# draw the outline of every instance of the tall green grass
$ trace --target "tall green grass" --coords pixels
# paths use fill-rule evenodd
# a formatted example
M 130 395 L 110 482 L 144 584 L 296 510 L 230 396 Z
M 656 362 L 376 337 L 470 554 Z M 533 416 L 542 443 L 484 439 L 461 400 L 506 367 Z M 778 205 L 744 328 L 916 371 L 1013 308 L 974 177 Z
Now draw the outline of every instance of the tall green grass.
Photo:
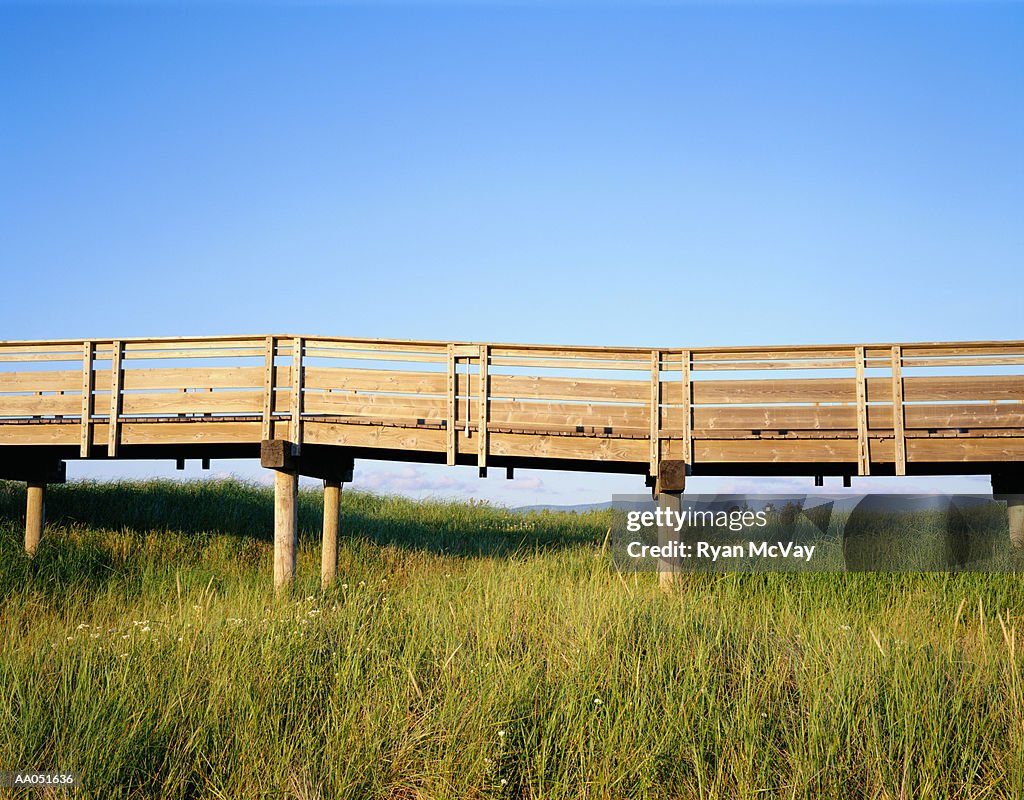
M 72 769 L 82 775 L 81 796 L 200 798 L 510 798 L 1019 797 L 1024 795 L 1024 673 L 1018 642 L 1024 586 L 1015 574 L 688 575 L 673 596 L 661 593 L 654 574 L 619 575 L 602 549 L 608 514 L 521 514 L 481 504 L 422 502 L 346 492 L 339 581 L 329 592 L 319 591 L 319 493 L 301 493 L 298 577 L 293 595 L 275 600 L 271 588 L 270 491 L 241 483 L 150 483 L 55 486 L 49 494 L 47 535 L 34 561 L 22 555 L 23 487 L 0 482 L 0 769 Z

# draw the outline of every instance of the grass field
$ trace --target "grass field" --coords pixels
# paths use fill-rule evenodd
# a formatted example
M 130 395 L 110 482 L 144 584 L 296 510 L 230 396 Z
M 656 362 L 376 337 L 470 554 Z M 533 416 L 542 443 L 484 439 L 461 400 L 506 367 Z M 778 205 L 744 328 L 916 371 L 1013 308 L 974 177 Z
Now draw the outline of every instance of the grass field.
M 300 495 L 299 577 L 292 597 L 276 601 L 271 590 L 271 495 L 268 489 L 236 483 L 72 484 L 50 490 L 45 542 L 33 562 L 22 554 L 24 486 L 0 482 L 0 769 L 77 770 L 85 784 L 76 796 L 203 798 L 627 798 L 754 797 L 1011 798 L 1024 796 L 1024 671 L 1019 651 L 1024 585 L 1015 574 L 688 575 L 672 596 L 659 592 L 655 574 L 619 575 L 602 552 L 607 513 L 525 515 L 484 505 L 425 503 L 354 493 L 344 495 L 339 583 L 326 593 L 319 592 L 319 493 Z

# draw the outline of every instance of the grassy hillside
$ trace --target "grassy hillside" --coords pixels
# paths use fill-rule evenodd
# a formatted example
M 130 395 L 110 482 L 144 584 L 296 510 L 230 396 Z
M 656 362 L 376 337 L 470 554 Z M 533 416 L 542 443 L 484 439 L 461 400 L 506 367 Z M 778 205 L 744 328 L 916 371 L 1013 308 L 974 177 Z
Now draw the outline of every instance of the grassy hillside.
M 318 495 L 301 493 L 299 576 L 293 596 L 275 601 L 271 589 L 271 492 L 239 483 L 151 483 L 55 486 L 48 498 L 48 533 L 34 562 L 21 553 L 24 487 L 0 482 L 0 769 L 78 770 L 89 797 L 367 798 L 1014 797 L 1024 796 L 1024 670 L 1020 653 L 1024 586 L 1014 574 L 691 575 L 672 597 L 661 593 L 652 574 L 620 576 L 600 551 L 609 513 L 525 515 L 481 505 L 424 503 L 353 493 L 345 494 L 339 582 L 328 593 L 319 592 Z

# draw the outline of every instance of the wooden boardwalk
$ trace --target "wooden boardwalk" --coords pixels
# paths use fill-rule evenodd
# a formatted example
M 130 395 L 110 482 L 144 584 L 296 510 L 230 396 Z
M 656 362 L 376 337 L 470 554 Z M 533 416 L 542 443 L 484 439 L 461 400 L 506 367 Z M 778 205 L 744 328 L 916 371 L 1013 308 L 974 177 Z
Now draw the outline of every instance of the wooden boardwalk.
M 0 477 L 25 480 L 41 509 L 44 484 L 62 479 L 64 461 L 77 458 L 256 458 L 279 474 L 279 497 L 293 492 L 297 474 L 324 478 L 330 488 L 349 478 L 354 457 L 474 465 L 481 469 L 527 467 L 645 474 L 657 492 L 681 492 L 687 475 L 858 475 L 993 474 L 999 493 L 1018 492 L 1024 452 L 1024 341 L 707 348 L 627 348 L 357 339 L 273 335 L 182 338 L 0 342 Z

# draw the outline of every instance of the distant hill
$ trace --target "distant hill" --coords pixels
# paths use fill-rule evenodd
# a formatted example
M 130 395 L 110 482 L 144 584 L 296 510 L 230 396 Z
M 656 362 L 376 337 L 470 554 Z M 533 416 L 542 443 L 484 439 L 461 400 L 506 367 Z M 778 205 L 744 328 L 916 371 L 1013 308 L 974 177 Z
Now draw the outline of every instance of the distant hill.
M 611 502 L 604 502 L 602 503 L 579 504 L 573 505 L 533 505 L 514 507 L 512 511 L 523 512 L 553 511 L 557 512 L 580 513 L 603 510 L 613 507 Z

